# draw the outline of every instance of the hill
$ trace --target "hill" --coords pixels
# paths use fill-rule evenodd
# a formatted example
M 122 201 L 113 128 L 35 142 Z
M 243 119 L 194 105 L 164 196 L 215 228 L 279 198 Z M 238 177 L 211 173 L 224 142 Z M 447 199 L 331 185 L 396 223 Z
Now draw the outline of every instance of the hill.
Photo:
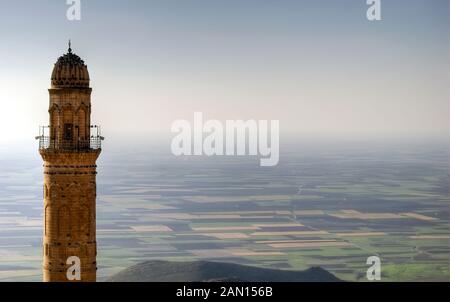
M 128 268 L 112 276 L 106 281 L 113 282 L 335 282 L 342 281 L 327 271 L 319 267 L 314 267 L 303 271 L 299 271 L 268 269 L 229 263 L 213 262 L 204 261 L 184 262 L 151 261 L 147 261 Z

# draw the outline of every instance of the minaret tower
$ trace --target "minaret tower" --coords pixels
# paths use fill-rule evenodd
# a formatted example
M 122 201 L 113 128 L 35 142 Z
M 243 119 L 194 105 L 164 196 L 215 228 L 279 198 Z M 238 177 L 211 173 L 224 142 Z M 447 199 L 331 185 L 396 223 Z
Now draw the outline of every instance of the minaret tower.
M 42 127 L 39 139 L 39 150 L 44 162 L 44 222 L 43 255 L 43 280 L 49 282 L 64 282 L 68 281 L 95 282 L 97 269 L 96 256 L 96 161 L 101 151 L 101 138 L 98 126 L 91 126 L 91 93 L 89 73 L 87 67 L 82 59 L 72 52 L 70 41 L 68 52 L 59 58 L 54 67 L 51 79 L 49 110 L 49 127 Z

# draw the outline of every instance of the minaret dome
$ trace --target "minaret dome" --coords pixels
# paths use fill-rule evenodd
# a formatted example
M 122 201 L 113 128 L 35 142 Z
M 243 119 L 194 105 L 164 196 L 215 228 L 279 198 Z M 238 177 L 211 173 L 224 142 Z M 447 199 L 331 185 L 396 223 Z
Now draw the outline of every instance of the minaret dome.
M 58 59 L 54 66 L 51 78 L 51 84 L 52 88 L 89 88 L 90 80 L 89 74 L 87 66 L 83 60 L 77 55 L 73 53 L 69 41 L 69 48 L 67 53 L 58 58 Z

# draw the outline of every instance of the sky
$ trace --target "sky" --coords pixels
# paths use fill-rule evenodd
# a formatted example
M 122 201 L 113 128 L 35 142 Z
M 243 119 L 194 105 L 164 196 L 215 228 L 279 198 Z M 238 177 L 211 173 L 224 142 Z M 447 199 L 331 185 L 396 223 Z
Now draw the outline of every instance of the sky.
M 39 125 L 48 125 L 48 90 L 52 68 L 58 57 L 67 51 L 67 41 L 71 38 L 73 51 L 86 61 L 91 75 L 93 123 L 101 125 L 105 136 L 117 142 L 126 137 L 146 140 L 158 135 L 171 136 L 170 125 L 177 119 L 192 120 L 195 111 L 203 112 L 206 119 L 231 120 L 280 120 L 281 132 L 295 137 L 449 137 L 450 30 L 449 21 L 449 0 L 381 0 L 382 21 L 369 22 L 366 17 L 367 5 L 365 0 L 162 0 L 158 1 L 140 0 L 81 0 L 81 21 L 69 21 L 66 17 L 66 0 L 0 0 L 0 130 L 0 145 L 5 146 L 14 141 L 33 144 Z

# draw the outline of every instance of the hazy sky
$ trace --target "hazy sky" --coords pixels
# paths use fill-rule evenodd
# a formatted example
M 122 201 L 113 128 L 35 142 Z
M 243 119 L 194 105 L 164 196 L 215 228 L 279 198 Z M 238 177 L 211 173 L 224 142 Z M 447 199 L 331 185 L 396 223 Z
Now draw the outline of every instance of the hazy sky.
M 72 38 L 74 51 L 88 63 L 93 90 L 93 121 L 102 125 L 104 134 L 112 139 L 128 135 L 142 137 L 157 133 L 170 135 L 170 125 L 176 119 L 193 119 L 193 111 L 201 111 L 208 119 L 279 119 L 282 132 L 303 136 L 446 136 L 449 131 L 449 85 L 450 81 L 449 40 L 449 0 L 382 0 L 382 21 L 370 22 L 366 19 L 366 0 L 221 0 L 162 0 L 158 1 L 140 0 L 129 1 L 82 0 L 82 20 L 69 22 L 66 18 L 66 0 L 31 0 L 11 1 L 0 0 L 0 113 L 1 145 L 12 139 L 32 143 L 39 126 L 48 124 L 48 91 L 53 65 L 59 56 L 67 51 L 67 39 Z

